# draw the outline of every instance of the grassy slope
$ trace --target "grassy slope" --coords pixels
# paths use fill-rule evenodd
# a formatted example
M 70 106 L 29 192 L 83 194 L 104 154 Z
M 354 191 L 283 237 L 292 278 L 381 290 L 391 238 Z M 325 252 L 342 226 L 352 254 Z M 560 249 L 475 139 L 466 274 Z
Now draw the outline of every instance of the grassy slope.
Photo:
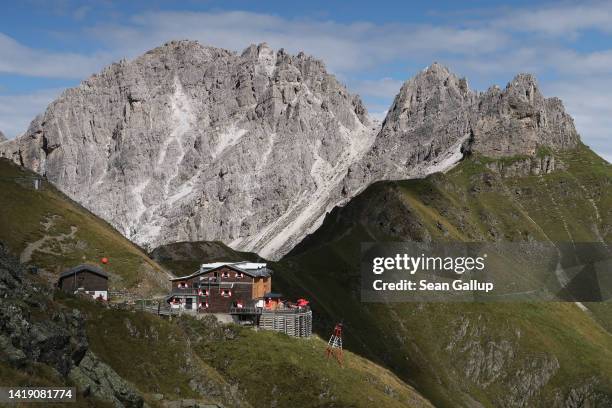
M 390 367 L 437 405 L 452 407 L 468 403 L 471 397 L 461 397 L 465 392 L 489 407 L 503 405 L 516 377 L 531 363 L 543 365 L 555 358 L 560 366 L 543 390 L 531 400 L 531 404 L 549 405 L 555 392 L 567 397 L 570 387 L 578 388 L 591 378 L 598 378 L 595 390 L 612 395 L 612 336 L 603 329 L 610 326 L 610 305 L 590 305 L 595 320 L 572 304 L 360 304 L 358 279 L 359 242 L 366 241 L 421 240 L 425 239 L 474 241 L 487 240 L 517 240 L 592 241 L 602 237 L 608 242 L 612 241 L 612 169 L 584 146 L 576 151 L 562 154 L 559 158 L 568 166 L 567 170 L 547 175 L 502 179 L 487 170 L 488 159 L 472 157 L 445 175 L 438 174 L 423 180 L 378 183 L 368 189 L 344 208 L 334 210 L 327 218 L 323 226 L 275 267 L 278 271 L 275 284 L 286 293 L 307 296 L 314 300 L 316 316 L 328 316 L 319 320 L 318 330 L 328 332 L 333 319 L 343 319 L 347 325 L 346 346 Z M 481 362 L 502 361 L 503 374 Z M 504 357 L 506 342 L 513 352 Z
M 73 298 L 64 298 L 61 302 L 70 307 L 78 307 L 86 314 L 88 336 L 92 351 L 145 394 L 149 403 L 156 404 L 150 397 L 154 393 L 162 393 L 168 399 L 200 398 L 188 384 L 194 378 L 205 386 L 211 402 L 220 402 L 228 406 L 235 406 L 238 398 L 243 406 L 272 406 L 321 407 L 430 407 L 429 403 L 388 371 L 362 358 L 348 352 L 346 368 L 341 368 L 333 361 L 327 360 L 324 353 L 326 343 L 317 338 L 305 340 L 270 332 L 259 332 L 235 326 L 222 326 L 209 320 L 202 321 L 186 318 L 168 321 L 145 313 L 104 309 L 95 303 L 79 301 Z
M 248 329 L 224 328 L 210 322 L 176 320 L 170 321 L 145 313 L 105 308 L 97 304 L 58 293 L 55 302 L 45 311 L 32 310 L 38 319 L 49 319 L 54 310 L 65 307 L 79 309 L 85 314 L 90 349 L 142 393 L 151 407 L 160 405 L 152 396 L 161 393 L 168 400 L 191 398 L 232 406 L 260 406 L 277 401 L 278 407 L 297 402 L 301 406 L 351 406 L 355 407 L 384 406 L 429 407 L 428 402 L 386 370 L 362 358 L 350 355 L 346 369 L 341 369 L 324 358 L 325 343 L 318 339 L 301 340 L 274 333 L 257 333 Z M 18 256 L 31 244 L 46 236 L 50 237 L 32 256 L 30 262 L 54 274 L 82 261 L 95 263 L 103 256 L 110 257 L 110 263 L 104 268 L 111 273 L 111 286 L 115 289 L 127 289 L 145 294 L 162 292 L 166 274 L 159 265 L 107 224 L 67 198 L 48 183 L 39 191 L 33 190 L 27 181 L 21 182 L 17 179 L 32 174 L 4 160 L 0 160 L 0 241 Z M 45 365 L 39 364 L 29 371 L 16 370 L 0 361 L 0 383 L 6 385 L 62 385 L 66 382 Z M 198 257 L 196 262 L 181 263 L 186 270 L 200 262 L 234 256 L 232 251 L 221 244 L 206 244 L 208 254 L 214 254 L 210 259 L 201 258 L 197 248 L 190 245 L 188 253 Z M 107 406 L 102 402 L 89 398 L 78 401 L 77 406 Z M 195 379 L 203 391 L 197 394 L 190 385 Z M 71 233 L 75 226 L 77 231 L 67 238 L 57 238 Z M 211 334 L 202 339 L 201 334 Z
M 163 293 L 167 284 L 167 274 L 139 248 L 123 237 L 109 225 L 72 201 L 48 183 L 44 183 L 44 189 L 37 191 L 31 188 L 31 183 L 19 182 L 15 177 L 31 176 L 31 173 L 15 165 L 4 159 L 0 159 L 0 240 L 16 255 L 21 254 L 28 246 L 46 236 L 50 236 L 41 247 L 32 253 L 31 262 L 54 274 L 58 274 L 66 268 L 85 262 L 97 264 L 102 257 L 108 257 L 111 262 L 103 267 L 111 274 L 110 289 L 124 290 L 128 289 L 142 294 Z M 76 232 L 71 236 L 72 227 L 76 227 Z

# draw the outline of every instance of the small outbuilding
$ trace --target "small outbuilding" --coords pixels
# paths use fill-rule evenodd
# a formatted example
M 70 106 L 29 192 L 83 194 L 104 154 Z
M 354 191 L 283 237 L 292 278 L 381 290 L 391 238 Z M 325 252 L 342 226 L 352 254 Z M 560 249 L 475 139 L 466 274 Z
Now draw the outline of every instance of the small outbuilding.
M 62 273 L 59 278 L 58 283 L 58 288 L 63 291 L 69 293 L 82 292 L 91 296 L 95 299 L 108 300 L 108 275 L 98 266 L 87 264 L 83 264 L 74 267 Z

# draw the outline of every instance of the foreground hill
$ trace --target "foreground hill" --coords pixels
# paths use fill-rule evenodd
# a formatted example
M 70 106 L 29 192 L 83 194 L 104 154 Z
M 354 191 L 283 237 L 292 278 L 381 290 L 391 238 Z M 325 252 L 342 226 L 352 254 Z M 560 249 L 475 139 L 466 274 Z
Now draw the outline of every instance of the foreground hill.
M 274 289 L 293 297 L 308 297 L 313 303 L 315 329 L 322 336 L 328 335 L 335 321 L 344 321 L 346 330 L 345 346 L 388 367 L 439 407 L 608 407 L 612 402 L 612 306 L 608 303 L 590 303 L 587 311 L 573 303 L 486 303 L 370 304 L 360 302 L 359 243 L 371 241 L 509 241 L 610 242 L 612 238 L 612 167 L 584 146 L 580 144 L 576 149 L 556 154 L 541 149 L 535 157 L 518 155 L 502 160 L 473 155 L 447 174 L 436 174 L 421 180 L 376 183 L 343 207 L 329 214 L 321 228 L 280 261 L 274 264 Z M 154 258 L 177 273 L 190 273 L 200 262 L 257 258 L 254 254 L 236 253 L 221 243 L 200 242 L 172 244 L 155 249 Z
M 164 406 L 188 406 L 261 407 L 369 407 L 374 406 L 427 408 L 433 405 L 387 370 L 347 351 L 345 367 L 341 368 L 335 361 L 326 359 L 324 351 L 327 343 L 316 337 L 305 339 L 290 338 L 286 335 L 218 324 L 212 315 L 202 321 L 186 317 L 167 320 L 138 310 L 119 310 L 93 301 L 51 292 L 46 283 L 20 265 L 0 248 L 0 382 L 5 386 L 77 386 L 79 390 L 77 406 L 121 407 Z
M 79 398 L 76 406 L 110 407 L 115 406 L 140 407 L 144 403 L 157 408 L 168 402 L 195 401 L 201 404 L 220 404 L 226 407 L 294 406 L 307 407 L 354 406 L 431 407 L 427 400 L 387 370 L 361 357 L 348 353 L 346 368 L 340 368 L 324 354 L 326 343 L 317 337 L 306 340 L 219 324 L 212 318 L 202 321 L 185 318 L 170 321 L 136 310 L 124 310 L 54 292 L 51 287 L 60 271 L 81 262 L 97 263 L 104 255 L 111 261 L 103 267 L 110 273 L 111 289 L 129 291 L 142 296 L 165 293 L 167 271 L 108 225 L 69 199 L 44 180 L 40 190 L 33 189 L 33 173 L 4 160 L 0 161 L 0 242 L 0 383 L 4 385 L 39 386 L 76 385 L 89 396 Z M 199 258 L 205 251 L 219 257 L 228 256 L 232 251 L 221 244 L 206 245 L 198 252 L 195 243 L 186 252 Z M 159 255 L 159 259 L 166 259 L 177 251 Z
M 345 322 L 347 326 L 346 346 L 383 363 L 440 407 L 474 406 L 497 407 L 572 407 L 587 406 L 606 407 L 612 405 L 612 304 L 590 304 L 587 313 L 573 303 L 368 304 L 360 302 L 359 253 L 361 242 L 417 240 L 454 241 L 568 241 L 573 242 L 612 241 L 612 167 L 584 146 L 561 154 L 539 153 L 537 157 L 517 156 L 500 160 L 474 155 L 446 174 L 437 174 L 421 180 L 376 183 L 343 208 L 334 210 L 326 219 L 322 228 L 309 237 L 277 265 L 276 283 L 287 293 L 304 293 L 313 300 L 315 313 Z M 556 162 L 557 171 L 542 175 L 542 163 Z

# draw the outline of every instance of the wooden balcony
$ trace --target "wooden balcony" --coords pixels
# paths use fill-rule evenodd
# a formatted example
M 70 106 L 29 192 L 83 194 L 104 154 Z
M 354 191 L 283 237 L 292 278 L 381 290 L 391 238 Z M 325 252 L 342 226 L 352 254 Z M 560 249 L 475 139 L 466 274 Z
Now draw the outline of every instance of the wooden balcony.
M 236 307 L 230 307 L 230 314 L 243 315 L 250 315 L 269 314 L 267 313 L 276 314 L 295 314 L 306 313 L 310 311 L 310 307 L 293 308 L 275 309 L 271 309 L 252 307 L 244 307 L 240 308 Z
M 170 294 L 170 295 L 175 296 L 197 296 L 199 292 L 202 289 L 192 288 L 173 288 Z
M 261 308 L 251 307 L 244 307 L 240 308 L 236 307 L 231 307 L 230 310 L 230 314 L 237 315 L 257 315 L 262 313 L 262 309 Z

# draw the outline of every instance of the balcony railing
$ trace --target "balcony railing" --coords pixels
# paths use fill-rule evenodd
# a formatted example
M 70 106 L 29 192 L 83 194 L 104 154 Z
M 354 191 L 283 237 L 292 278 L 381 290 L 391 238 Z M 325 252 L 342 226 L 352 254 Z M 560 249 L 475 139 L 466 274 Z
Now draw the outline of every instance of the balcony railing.
M 198 295 L 198 294 L 201 289 L 193 288 L 173 288 L 171 292 L 171 295 Z
M 250 315 L 261 314 L 262 310 L 261 308 L 251 307 L 241 307 L 243 308 L 235 307 L 231 307 L 230 310 L 230 314 L 243 314 Z
M 250 315 L 257 314 L 273 313 L 280 314 L 294 314 L 305 313 L 311 309 L 308 307 L 285 308 L 281 309 L 270 309 L 255 307 L 244 307 L 240 308 L 236 307 L 230 307 L 230 314 L 246 314 Z

